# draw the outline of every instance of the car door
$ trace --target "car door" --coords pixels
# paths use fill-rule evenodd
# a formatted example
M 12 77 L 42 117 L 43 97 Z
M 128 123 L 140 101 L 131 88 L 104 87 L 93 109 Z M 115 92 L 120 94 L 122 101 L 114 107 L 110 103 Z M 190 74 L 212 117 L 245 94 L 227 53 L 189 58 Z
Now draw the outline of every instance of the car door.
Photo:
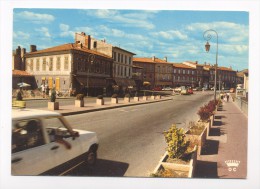
M 74 159 L 83 154 L 84 150 L 83 150 L 79 139 L 72 136 L 71 133 L 72 130 L 67 128 L 66 122 L 62 121 L 62 117 L 45 117 L 43 121 L 44 126 L 48 134 L 48 138 L 50 146 L 52 146 L 51 156 L 53 157 L 53 161 L 55 162 L 56 166 L 63 165 L 69 161 Z M 68 169 L 70 168 L 71 164 L 66 164 Z
M 25 119 L 23 120 L 17 120 L 13 121 L 12 132 L 12 150 L 11 165 L 11 169 L 12 175 L 37 175 L 49 169 L 54 166 L 52 159 L 52 154 L 51 145 L 47 143 L 44 133 L 44 129 L 43 129 L 41 119 Z

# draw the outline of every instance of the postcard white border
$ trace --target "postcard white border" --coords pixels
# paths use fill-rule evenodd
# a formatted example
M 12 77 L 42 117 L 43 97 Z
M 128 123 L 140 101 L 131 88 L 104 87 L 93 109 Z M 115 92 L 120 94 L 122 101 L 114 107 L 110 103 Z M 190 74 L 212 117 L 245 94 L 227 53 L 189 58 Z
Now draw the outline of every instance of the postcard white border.
M 159 0 L 87 0 L 83 1 L 79 0 L 33 0 L 29 1 L 21 0 L 2 0 L 0 6 L 1 10 L 0 14 L 1 34 L 0 43 L 1 47 L 0 62 L 0 130 L 1 150 L 0 167 L 1 171 L 0 180 L 0 188 L 7 189 L 21 188 L 34 189 L 50 189 L 54 188 L 65 189 L 78 188 L 76 189 L 97 188 L 123 188 L 128 189 L 138 188 L 142 189 L 169 188 L 197 188 L 202 189 L 206 188 L 217 189 L 221 188 L 226 189 L 232 188 L 241 189 L 249 188 L 254 189 L 260 188 L 259 177 L 260 179 L 259 168 L 259 162 L 260 158 L 259 153 L 260 146 L 259 137 L 259 104 L 260 87 L 259 68 L 260 61 L 259 56 L 260 52 L 259 45 L 259 23 L 260 13 L 258 0 L 245 1 L 235 0 L 217 1 L 213 0 L 201 1 L 191 1 L 183 0 L 181 1 Z M 82 9 L 131 9 L 172 10 L 198 10 L 243 11 L 248 11 L 250 16 L 249 30 L 250 32 L 249 39 L 249 84 L 250 88 L 249 99 L 249 114 L 248 169 L 248 175 L 247 179 L 173 179 L 151 178 L 91 177 L 40 177 L 10 176 L 11 163 L 10 162 L 11 155 L 10 132 L 9 132 L 11 120 L 11 84 L 12 40 L 13 8 L 65 8 L 69 9 L 73 8 Z

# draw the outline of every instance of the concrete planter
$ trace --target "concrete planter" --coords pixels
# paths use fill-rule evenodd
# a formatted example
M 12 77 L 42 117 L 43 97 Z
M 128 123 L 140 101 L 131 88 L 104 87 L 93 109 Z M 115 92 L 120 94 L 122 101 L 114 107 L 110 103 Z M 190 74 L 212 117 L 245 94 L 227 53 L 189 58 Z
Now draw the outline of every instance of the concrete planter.
M 96 99 L 96 104 L 99 105 L 104 105 L 104 99 Z
M 25 101 L 15 100 L 12 102 L 12 107 L 23 108 L 27 107 L 26 106 L 26 102 Z
M 161 99 L 161 95 L 156 95 L 155 99 Z
M 129 103 L 130 101 L 130 97 L 124 97 L 124 101 L 125 103 Z
M 59 102 L 48 102 L 48 109 L 51 110 L 59 110 Z
M 148 96 L 143 96 L 143 101 L 147 101 L 148 100 Z
M 202 148 L 204 145 L 205 144 L 208 132 L 207 133 L 208 127 L 208 125 L 205 125 L 210 123 L 204 123 L 204 127 L 205 126 L 203 130 L 200 135 L 195 135 L 190 133 L 192 132 L 190 130 L 186 131 L 185 136 L 186 136 L 186 140 L 191 140 L 189 141 L 197 143 L 198 147 L 197 151 L 198 155 L 201 155 Z
M 151 96 L 151 100 L 155 100 L 155 96 Z
M 157 166 L 153 172 L 153 174 L 157 174 L 160 170 L 166 169 L 170 170 L 174 172 L 184 173 L 184 175 L 187 175 L 182 177 L 192 178 L 193 177 L 196 166 L 197 160 L 197 146 L 195 146 L 193 151 L 194 151 L 188 164 L 177 163 L 173 163 L 167 162 L 168 157 L 169 159 L 168 152 L 165 153 L 159 162 L 158 166 Z
M 134 101 L 137 102 L 139 101 L 139 97 L 134 97 Z
M 111 103 L 114 104 L 118 104 L 118 98 L 111 98 Z
M 75 100 L 75 107 L 84 107 L 84 100 Z

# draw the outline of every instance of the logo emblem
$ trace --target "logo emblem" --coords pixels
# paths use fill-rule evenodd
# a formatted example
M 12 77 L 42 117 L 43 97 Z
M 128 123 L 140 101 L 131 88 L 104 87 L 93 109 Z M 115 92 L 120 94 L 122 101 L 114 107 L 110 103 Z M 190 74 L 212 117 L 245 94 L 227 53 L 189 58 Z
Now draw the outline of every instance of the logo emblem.
M 225 162 L 228 168 L 228 171 L 232 172 L 230 171 L 236 172 L 238 167 L 240 163 L 240 161 L 236 160 L 226 160 Z

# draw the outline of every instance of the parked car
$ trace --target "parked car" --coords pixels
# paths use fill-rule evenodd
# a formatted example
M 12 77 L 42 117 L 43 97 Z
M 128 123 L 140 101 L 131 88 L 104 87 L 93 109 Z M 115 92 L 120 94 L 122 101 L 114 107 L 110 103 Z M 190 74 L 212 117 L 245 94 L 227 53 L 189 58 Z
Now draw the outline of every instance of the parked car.
M 181 92 L 181 87 L 176 87 L 174 90 L 174 92 Z
M 189 94 L 193 94 L 193 89 L 192 88 L 188 88 L 188 92 Z
M 202 88 L 201 87 L 197 87 L 192 90 L 196 91 L 202 91 Z
M 180 93 L 181 95 L 185 95 L 189 94 L 188 91 L 188 89 L 184 86 L 181 87 L 181 92 Z
M 161 91 L 163 89 L 160 87 L 156 87 L 151 90 L 155 91 Z
M 96 133 L 88 131 L 72 129 L 69 124 L 62 115 L 56 112 L 42 110 L 28 109 L 12 109 L 12 152 L 11 163 L 12 175 L 47 175 L 51 174 L 58 175 L 78 164 L 84 161 L 88 166 L 92 166 L 95 164 L 97 157 L 98 141 Z
M 174 90 L 170 87 L 166 87 L 161 89 L 164 91 L 169 91 Z

